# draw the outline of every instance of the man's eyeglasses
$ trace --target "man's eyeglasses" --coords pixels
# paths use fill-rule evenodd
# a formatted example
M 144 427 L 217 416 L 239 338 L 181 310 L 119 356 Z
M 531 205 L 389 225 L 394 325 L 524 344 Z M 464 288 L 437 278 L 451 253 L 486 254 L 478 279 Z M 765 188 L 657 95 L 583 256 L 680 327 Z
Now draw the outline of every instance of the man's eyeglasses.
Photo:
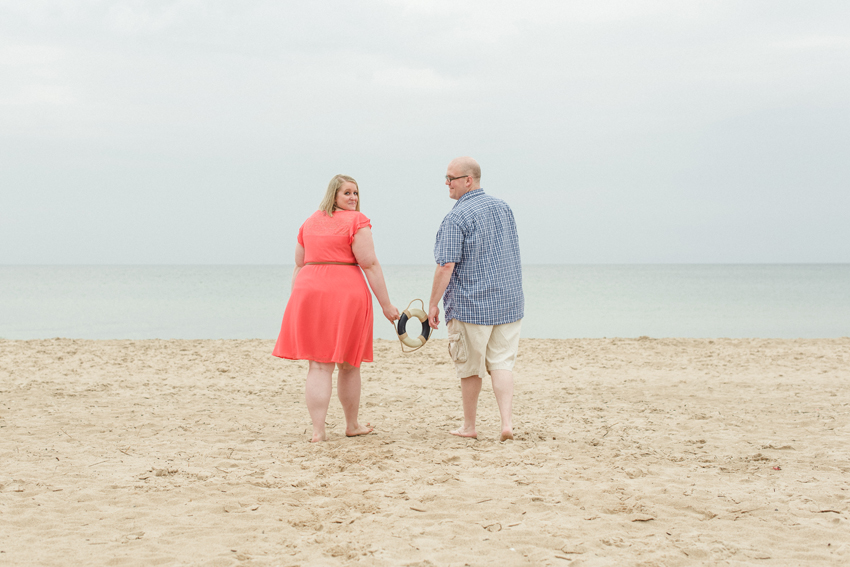
M 463 178 L 469 177 L 469 175 L 460 176 L 456 177 L 452 177 L 447 175 L 445 176 L 446 182 L 450 183 L 455 180 Z

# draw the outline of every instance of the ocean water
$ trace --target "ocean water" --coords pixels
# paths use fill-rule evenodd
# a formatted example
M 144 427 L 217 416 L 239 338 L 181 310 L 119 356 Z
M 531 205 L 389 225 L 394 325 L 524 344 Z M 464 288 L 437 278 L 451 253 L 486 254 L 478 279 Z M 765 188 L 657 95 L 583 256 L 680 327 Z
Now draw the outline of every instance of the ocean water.
M 524 265 L 526 309 L 521 336 L 531 338 L 655 337 L 708 337 L 822 338 L 850 336 L 850 264 L 809 265 Z M 59 337 L 96 339 L 201 338 L 205 339 L 276 338 L 289 293 L 292 266 L 0 266 L 0 339 L 35 339 Z M 384 270 L 392 301 L 402 310 L 414 297 L 428 301 L 434 266 L 384 266 Z M 375 337 L 394 338 L 393 329 L 375 305 Z M 444 325 L 432 336 L 445 337 Z M 409 330 L 415 334 L 417 322 Z

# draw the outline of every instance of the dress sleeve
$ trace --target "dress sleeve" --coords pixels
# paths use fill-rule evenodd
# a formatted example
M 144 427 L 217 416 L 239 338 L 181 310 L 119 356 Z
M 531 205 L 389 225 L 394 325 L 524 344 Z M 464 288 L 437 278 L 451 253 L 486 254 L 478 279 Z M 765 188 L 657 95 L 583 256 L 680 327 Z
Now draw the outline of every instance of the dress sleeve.
M 304 224 L 302 224 L 298 231 L 297 240 L 299 244 L 303 247 L 304 245 L 303 234 L 304 228 Z
M 361 228 L 367 227 L 371 228 L 371 224 L 370 219 L 361 213 L 357 211 L 353 218 L 350 227 L 349 244 L 352 244 L 354 236 Z

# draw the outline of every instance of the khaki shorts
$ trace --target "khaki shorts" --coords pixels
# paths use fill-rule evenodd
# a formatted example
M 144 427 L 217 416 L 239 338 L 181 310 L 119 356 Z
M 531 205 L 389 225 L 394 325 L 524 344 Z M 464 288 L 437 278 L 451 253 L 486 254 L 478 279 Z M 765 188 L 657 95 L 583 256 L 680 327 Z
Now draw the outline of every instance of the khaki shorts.
M 458 378 L 464 378 L 477 375 L 482 377 L 493 370 L 512 370 L 516 359 L 519 342 L 521 321 L 498 325 L 475 325 L 452 318 L 447 325 L 449 336 L 449 354 L 455 364 Z

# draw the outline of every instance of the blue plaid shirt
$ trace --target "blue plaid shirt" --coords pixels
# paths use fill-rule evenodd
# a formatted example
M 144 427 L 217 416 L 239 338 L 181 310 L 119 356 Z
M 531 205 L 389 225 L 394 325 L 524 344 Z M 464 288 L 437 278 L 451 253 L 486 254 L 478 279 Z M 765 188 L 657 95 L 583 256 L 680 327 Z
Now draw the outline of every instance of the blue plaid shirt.
M 437 233 L 434 254 L 437 264 L 456 263 L 443 299 L 446 321 L 454 319 L 477 325 L 495 325 L 515 322 L 524 316 L 524 301 L 519 244 L 513 213 L 507 203 L 484 193 L 482 188 L 464 194 L 444 219 Z

